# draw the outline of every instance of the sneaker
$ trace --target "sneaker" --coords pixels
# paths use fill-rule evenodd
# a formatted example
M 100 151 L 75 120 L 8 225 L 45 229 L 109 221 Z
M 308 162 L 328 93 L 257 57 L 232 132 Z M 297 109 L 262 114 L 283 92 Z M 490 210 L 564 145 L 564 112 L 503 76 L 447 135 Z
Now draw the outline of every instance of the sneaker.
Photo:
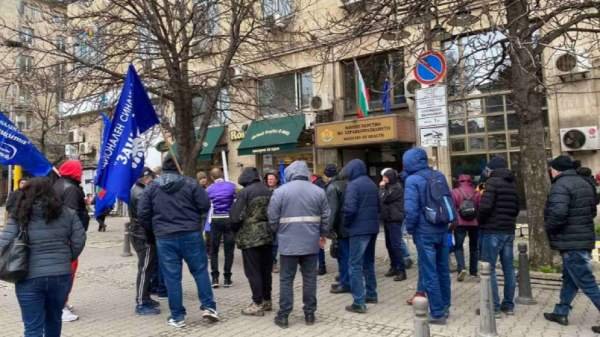
M 316 318 L 314 313 L 309 313 L 305 314 L 305 321 L 306 325 L 310 326 L 315 324 Z
M 501 312 L 502 311 L 498 310 L 494 312 L 494 315 L 496 319 L 498 319 L 502 318 Z M 480 308 L 476 309 L 476 315 L 480 315 L 480 309 L 478 309 Z
M 218 312 L 215 309 L 207 308 L 203 310 L 202 317 L 212 322 L 218 322 L 219 320 Z
M 383 275 L 386 277 L 392 277 L 396 275 L 397 275 L 397 271 L 393 268 L 391 268 Z
M 327 274 L 327 270 L 325 266 L 320 266 L 318 269 L 318 275 L 321 276 Z
M 75 309 L 73 305 L 67 304 L 66 303 L 66 308 L 67 308 L 73 313 Z
M 278 264 L 275 263 L 272 268 L 272 273 L 279 273 L 280 269 L 279 271 L 279 267 Z
M 426 297 L 425 293 L 423 292 L 416 292 L 411 298 L 406 301 L 407 305 L 411 305 L 413 304 L 413 300 L 417 297 Z
M 251 316 L 264 316 L 265 314 L 263 305 L 259 305 L 253 302 L 249 305 L 249 306 L 241 310 L 242 315 Z
M 168 326 L 169 325 L 176 328 L 182 328 L 186 326 L 184 319 L 178 320 L 174 319 L 170 317 L 169 318 L 167 324 L 168 322 Z
M 233 282 L 232 282 L 231 278 L 225 278 L 223 285 L 224 288 L 228 288 L 232 287 Z
M 62 313 L 62 322 L 72 322 L 78 320 L 79 316 L 76 315 L 72 313 L 70 309 L 68 307 L 64 307 Z
M 367 306 L 365 305 L 352 304 L 345 307 L 346 311 L 350 312 L 355 313 L 363 314 L 367 312 Z
M 218 278 L 213 278 L 212 281 L 212 288 L 219 288 L 220 286 Z
M 378 302 L 378 298 L 374 297 L 376 298 L 366 298 L 365 302 L 369 304 L 377 304 Z
M 465 279 L 467 275 L 467 271 L 463 269 L 464 270 L 462 270 L 458 273 L 457 280 L 459 282 L 463 282 Z
M 155 315 L 159 315 L 161 312 L 159 308 L 153 307 L 149 305 L 137 305 L 135 311 L 136 314 L 142 316 Z
M 155 308 L 160 306 L 160 302 L 156 301 L 152 299 L 150 299 L 147 304 L 148 305 Z
M 288 328 L 289 324 L 288 322 L 288 318 L 284 316 L 279 316 L 279 315 L 275 317 L 274 322 L 276 325 L 283 329 L 284 329 Z
M 447 323 L 447 319 L 446 316 L 443 316 L 439 318 L 435 318 L 430 316 L 428 319 L 429 324 L 440 325 L 444 325 Z
M 592 326 L 591 330 L 595 333 L 598 334 L 600 334 L 600 326 Z
M 404 272 L 398 272 L 396 276 L 395 276 L 393 280 L 396 281 L 403 281 L 407 279 L 406 273 Z
M 516 313 L 514 313 L 514 308 L 510 308 L 501 306 L 500 311 L 507 315 L 512 316 Z
M 335 288 L 332 284 L 331 290 L 330 288 L 330 293 L 335 294 L 350 293 L 350 289 L 339 285 L 335 285 Z
M 263 311 L 272 311 L 273 309 L 273 305 L 271 300 L 264 300 L 262 304 Z
M 549 321 L 554 322 L 555 322 L 561 325 L 566 326 L 569 324 L 568 321 L 568 317 L 563 315 L 559 315 L 554 313 L 544 313 L 544 318 Z

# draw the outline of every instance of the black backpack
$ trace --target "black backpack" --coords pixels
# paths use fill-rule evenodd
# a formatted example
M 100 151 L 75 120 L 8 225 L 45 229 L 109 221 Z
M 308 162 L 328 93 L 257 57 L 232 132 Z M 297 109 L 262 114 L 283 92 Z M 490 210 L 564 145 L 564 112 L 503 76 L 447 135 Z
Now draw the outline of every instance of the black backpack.
M 462 219 L 469 221 L 476 219 L 477 215 L 477 209 L 474 201 L 473 200 L 474 194 L 469 197 L 465 196 L 463 192 L 459 189 L 458 191 L 462 195 L 463 199 L 461 203 L 460 204 L 458 212 Z

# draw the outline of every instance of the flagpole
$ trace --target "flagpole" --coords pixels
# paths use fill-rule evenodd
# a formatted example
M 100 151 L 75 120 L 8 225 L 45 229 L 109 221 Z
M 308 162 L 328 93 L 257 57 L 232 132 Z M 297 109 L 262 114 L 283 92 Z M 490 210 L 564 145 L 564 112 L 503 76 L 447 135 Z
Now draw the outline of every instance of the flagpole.
M 160 123 L 159 122 L 159 127 L 164 140 L 169 150 L 169 152 L 174 160 L 175 163 L 178 171 L 181 175 L 183 172 L 177 158 L 176 154 L 173 150 L 171 144 L 171 143 L 167 137 L 166 138 L 166 133 L 164 129 Z

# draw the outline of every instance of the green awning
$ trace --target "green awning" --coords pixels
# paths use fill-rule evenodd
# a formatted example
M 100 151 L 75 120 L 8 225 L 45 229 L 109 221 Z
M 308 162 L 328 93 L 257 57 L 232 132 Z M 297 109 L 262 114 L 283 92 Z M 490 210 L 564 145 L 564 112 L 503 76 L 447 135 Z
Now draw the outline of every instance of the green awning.
M 268 119 L 257 121 L 253 121 L 247 130 L 244 138 L 238 148 L 238 155 L 248 155 L 260 153 L 264 153 L 291 150 L 295 149 L 298 138 L 305 125 L 305 119 L 303 114 L 287 117 Z
M 198 155 L 197 160 L 210 160 L 214 152 L 215 148 L 219 141 L 224 131 L 223 125 L 218 127 L 212 127 L 208 128 L 202 145 L 203 145 L 202 149 Z

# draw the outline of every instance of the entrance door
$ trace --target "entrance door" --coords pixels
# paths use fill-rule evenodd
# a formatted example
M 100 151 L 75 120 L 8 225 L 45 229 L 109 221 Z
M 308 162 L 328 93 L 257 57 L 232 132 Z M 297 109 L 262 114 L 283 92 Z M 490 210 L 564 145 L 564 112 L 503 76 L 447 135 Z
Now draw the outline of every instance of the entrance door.
M 404 152 L 411 148 L 413 144 L 395 142 L 395 143 L 386 144 L 366 145 L 359 148 L 357 147 L 345 148 L 341 150 L 343 164 L 346 165 L 351 159 L 361 159 L 367 164 L 367 173 L 377 184 L 381 179 L 381 171 L 385 168 L 392 168 L 400 172 L 402 169 L 402 156 Z

